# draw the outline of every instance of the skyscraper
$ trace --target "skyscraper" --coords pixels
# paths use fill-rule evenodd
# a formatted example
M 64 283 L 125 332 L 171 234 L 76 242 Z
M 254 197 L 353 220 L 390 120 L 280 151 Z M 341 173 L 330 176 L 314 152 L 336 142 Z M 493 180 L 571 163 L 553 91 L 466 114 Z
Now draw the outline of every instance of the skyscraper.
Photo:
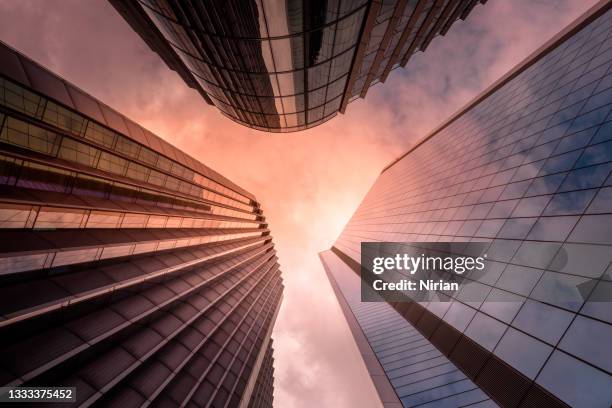
M 384 82 L 392 69 L 404 65 L 415 52 L 425 50 L 436 35 L 445 35 L 456 19 L 465 19 L 476 5 L 487 0 L 291 0 L 283 1 L 261 0 L 220 0 L 201 2 L 185 2 L 174 0 L 151 0 L 131 1 L 109 0 L 112 4 L 154 51 L 210 104 L 214 105 L 225 115 L 236 122 L 260 130 L 275 132 L 292 132 L 316 126 L 345 111 L 349 101 L 365 96 L 369 87 L 378 82 Z
M 600 2 L 395 161 L 384 169 L 331 249 L 320 256 L 381 398 L 389 406 L 449 407 L 468 406 L 541 407 L 611 407 L 612 401 L 612 248 L 612 14 L 609 1 Z M 367 303 L 360 300 L 360 241 L 382 242 L 487 242 L 488 263 L 485 274 L 468 274 L 460 291 L 444 301 Z
M 43 67 L 0 42 L 0 332 L 0 386 L 75 386 L 78 405 L 129 406 L 205 406 L 224 407 L 271 406 L 272 352 L 270 335 L 282 297 L 283 286 L 272 239 L 259 203 L 253 195 Z

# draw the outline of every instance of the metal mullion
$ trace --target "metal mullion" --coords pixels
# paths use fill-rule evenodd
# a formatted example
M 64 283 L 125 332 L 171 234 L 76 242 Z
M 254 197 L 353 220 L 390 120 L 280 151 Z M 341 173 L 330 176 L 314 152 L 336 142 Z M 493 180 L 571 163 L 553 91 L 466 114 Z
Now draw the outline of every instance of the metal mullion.
M 429 29 L 432 21 L 435 17 L 442 6 L 444 0 L 435 0 L 434 4 L 429 11 L 428 14 L 416 33 L 414 38 L 406 53 L 402 58 L 400 64 L 403 68 L 405 66 L 408 60 L 412 55 L 413 51 L 425 35 L 425 31 Z
M 223 72 L 227 72 L 229 79 L 236 89 L 238 89 L 238 83 L 230 73 L 232 71 L 216 64 L 212 65 L 202 61 L 211 68 L 213 67 L 218 71 L 211 69 L 211 72 L 216 73 L 222 80 L 216 82 L 223 84 L 222 86 L 214 85 L 213 86 L 223 89 L 225 97 L 227 98 L 235 112 L 239 117 L 244 115 L 245 108 L 249 108 L 251 107 L 242 96 L 242 93 L 234 91 L 229 88 Z M 214 16 L 205 8 L 198 4 L 197 6 L 199 11 L 203 14 L 207 16 L 209 21 L 221 30 L 224 26 L 217 24 L 220 19 L 219 19 L 216 12 L 218 10 L 214 9 L 213 10 L 215 14 Z M 210 38 L 217 55 L 222 55 L 219 51 L 218 42 L 227 38 L 224 36 L 216 36 L 217 40 L 212 40 L 213 36 L 207 35 Z M 196 12 L 191 18 L 197 18 L 199 25 L 203 27 L 204 25 Z M 231 53 L 224 53 L 228 58 L 232 58 L 235 53 L 229 52 Z M 201 44 L 203 45 L 208 43 L 202 39 Z M 200 33 L 195 32 L 199 39 L 200 37 Z M 242 119 L 248 122 L 248 118 Z M 246 76 L 248 71 L 243 72 Z M 197 77 L 201 76 L 194 73 Z M 219 99 L 215 96 L 212 96 L 216 99 Z M 209 82 L 205 78 L 204 81 Z M 253 87 L 252 91 L 256 91 Z
M 199 34 L 195 32 L 195 30 L 190 29 L 189 19 L 195 17 L 192 14 L 188 15 L 182 12 L 179 5 L 171 4 L 174 13 L 178 20 L 176 23 L 182 26 L 186 33 L 189 37 L 193 45 L 199 44 L 203 50 L 205 55 L 215 54 L 210 52 L 208 42 Z M 217 82 L 226 84 L 225 79 L 222 73 L 218 73 L 211 69 L 212 74 L 217 76 Z M 215 41 L 210 41 L 217 56 L 218 55 L 226 55 L 228 54 L 219 52 L 219 47 Z M 209 19 L 214 25 L 215 21 L 209 14 Z M 226 95 L 230 101 L 232 95 Z M 196 41 L 195 35 L 199 41 Z M 180 10 L 180 18 L 178 15 Z
M 111 245 L 102 245 L 86 247 L 75 247 L 68 249 L 64 248 L 60 249 L 50 248 L 52 250 L 32 251 L 25 255 L 18 255 L 5 257 L 1 257 L 0 259 L 18 259 L 38 254 L 65 254 L 83 250 L 94 249 L 99 249 L 103 250 L 109 248 L 128 246 L 132 247 L 130 255 L 139 244 L 148 243 L 155 244 L 155 249 L 137 253 L 138 255 L 143 254 L 150 254 L 175 248 L 177 247 L 159 249 L 159 245 L 171 240 L 174 240 L 174 246 L 178 242 L 186 239 L 201 238 L 215 236 L 222 237 L 237 234 L 247 234 L 264 233 L 269 232 L 269 229 L 253 228 L 246 231 L 234 231 L 234 229 L 228 229 L 228 232 L 217 234 L 208 234 L 194 235 L 179 237 L 173 237 L 169 239 L 144 241 L 129 241 L 122 243 L 115 243 Z M 86 261 L 53 266 L 79 265 L 84 262 L 88 262 L 101 260 L 102 259 L 98 256 Z M 248 238 L 243 236 L 243 237 L 212 241 L 203 243 L 205 244 L 228 241 L 235 239 Z M 37 269 L 37 268 L 17 271 L 7 272 L 5 274 L 11 274 L 19 272 L 23 272 Z M 119 255 L 106 258 L 103 260 L 119 258 L 126 255 Z M 182 246 L 177 248 L 187 248 L 196 246 L 201 244 Z M 79 232 L 87 233 L 92 230 L 81 229 Z
M 214 86 L 216 86 L 222 90 L 235 93 L 235 94 L 255 97 L 258 95 L 240 92 L 224 87 L 215 84 L 205 78 L 201 74 L 192 71 L 192 74 L 196 76 L 200 79 Z M 316 63 L 311 67 L 316 67 L 324 64 L 330 61 L 330 65 L 333 60 L 350 51 L 355 47 L 351 47 L 330 58 Z M 303 71 L 303 69 L 293 69 L 295 70 L 283 71 L 278 71 L 275 73 L 280 74 L 293 73 Z M 246 73 L 243 71 L 230 69 L 220 68 L 217 69 L 222 69 L 228 72 Z M 335 82 L 339 80 L 348 75 L 349 74 L 343 74 L 336 79 L 330 82 L 331 83 Z M 292 94 L 282 95 L 287 97 L 294 96 L 299 96 L 304 93 L 294 93 Z M 324 85 L 310 90 L 313 91 L 320 89 L 327 85 Z M 213 95 L 210 96 L 215 99 L 219 100 L 219 98 Z M 193 57 L 190 53 L 184 52 L 191 57 Z M 209 66 L 217 67 L 210 64 L 206 64 Z M 257 72 L 259 74 L 265 74 L 261 73 Z
M 385 52 L 395 32 L 395 29 L 404 11 L 407 4 L 407 0 L 400 0 L 396 6 L 395 9 L 382 40 L 368 74 L 364 83 L 364 85 L 360 93 L 360 98 L 365 98 L 368 90 L 375 76 L 384 57 Z
M 279 97 L 281 105 L 283 111 L 281 115 L 282 115 L 285 124 L 284 128 L 288 127 L 286 116 L 286 110 L 284 106 L 282 90 L 278 78 L 274 51 L 272 46 L 271 41 L 261 40 L 262 42 L 266 42 L 269 48 L 273 66 L 273 73 L 279 92 Z M 266 33 L 270 34 L 269 33 L 267 18 L 265 8 L 261 2 L 262 8 Z M 276 105 L 275 96 L 274 98 L 275 107 Z M 280 127 L 283 128 L 283 126 Z
M 215 326 L 210 333 L 206 333 L 203 339 L 181 363 L 178 368 L 181 368 L 188 364 L 200 349 L 207 343 L 211 336 L 227 319 L 249 295 L 268 275 L 271 271 L 275 271 L 275 263 L 274 256 L 267 261 L 262 263 L 256 267 L 235 284 L 207 307 L 206 312 L 215 304 L 225 297 L 229 293 L 243 284 L 257 273 L 267 268 L 257 280 L 251 289 L 240 299 L 224 317 L 222 321 Z M 148 396 L 146 406 L 150 405 L 160 394 L 176 377 L 180 370 L 174 370 L 172 375 L 168 376 L 165 380 L 152 395 Z M 200 318 L 205 314 L 203 313 L 196 318 Z M 193 322 L 198 319 L 194 319 L 189 325 L 191 326 Z M 191 396 L 196 389 L 192 389 Z M 208 368 L 204 374 L 208 372 Z
M 119 183 L 129 185 L 136 188 L 149 190 L 161 194 L 209 206 L 213 205 L 219 207 L 226 208 L 246 214 L 253 214 L 253 212 L 238 207 L 234 207 L 229 204 L 224 204 L 211 200 L 201 198 L 198 196 L 186 194 L 181 192 L 167 189 L 165 187 L 118 175 L 101 170 L 75 162 L 68 161 L 69 165 L 62 163 L 56 163 L 57 160 L 63 160 L 52 156 L 27 150 L 35 154 L 28 156 L 3 149 L 0 141 L 0 152 L 18 158 L 67 171 L 72 171 L 81 174 L 85 174 L 91 177 L 105 180 L 110 183 Z M 14 146 L 14 148 L 28 150 L 19 146 Z M 5 144 L 12 148 L 14 145 Z M 44 156 L 44 158 L 40 158 L 36 156 Z
M 214 305 L 222 299 L 247 279 L 252 276 L 255 271 L 248 274 L 241 280 L 227 290 L 218 298 L 197 314 L 188 321 L 179 326 L 174 332 L 167 336 L 149 352 L 135 361 L 132 365 L 123 371 L 109 382 L 103 388 L 111 389 L 135 370 L 140 367 L 150 358 L 154 355 L 188 327 L 190 327 L 193 322 L 199 318 Z M 93 395 L 81 405 L 88 406 L 94 403 L 106 394 L 99 392 Z M 118 347 L 123 348 L 120 344 Z
M 464 7 L 463 0 L 458 0 L 453 11 L 446 21 L 445 21 L 440 30 L 440 34 L 443 36 L 447 33 L 450 28 L 455 20 L 456 20 Z
M 265 314 L 262 320 L 266 323 L 270 317 L 274 315 L 275 309 L 270 300 L 272 300 L 280 293 L 272 291 L 271 292 L 266 299 L 264 306 L 268 306 L 267 310 L 260 310 L 249 328 L 249 334 L 253 332 L 253 327 L 262 314 Z M 241 365 L 241 369 L 238 375 L 230 393 L 230 397 L 233 394 L 239 382 L 241 376 L 244 372 L 247 365 L 245 360 Z M 220 384 L 222 384 L 226 377 L 231 367 L 237 359 L 238 353 L 234 353 L 230 365 L 220 380 Z M 259 338 L 260 333 L 265 333 L 270 325 L 266 327 L 262 324 L 256 333 Z M 254 355 L 256 344 L 254 341 L 248 351 L 250 355 Z M 210 406 L 219 388 L 217 388 L 209 400 L 208 408 Z M 246 335 L 240 343 L 239 350 L 243 348 L 247 338 Z M 227 398 L 224 408 L 228 408 L 231 398 Z M 260 346 L 263 347 L 264 343 Z
M 432 0 L 419 0 L 419 1 L 411 15 L 392 54 L 389 59 L 381 77 L 381 82 L 385 82 L 389 74 L 393 67 L 400 57 L 401 51 L 405 43 L 409 37 L 418 19 L 427 3 Z
M 375 23 L 376 18 L 381 7 L 381 2 L 378 0 L 369 0 L 367 9 L 356 45 L 355 51 L 349 72 L 349 76 L 347 82 L 343 95 L 339 112 L 344 113 L 350 98 L 354 84 L 358 77 L 369 40 L 370 35 Z
M 337 29 L 338 25 L 336 25 L 336 29 L 334 31 L 332 44 L 333 44 L 329 66 L 325 83 L 325 94 L 322 106 L 323 106 L 323 113 L 321 119 L 322 120 L 325 115 L 325 110 L 326 110 L 325 106 L 329 102 L 328 99 L 329 85 L 334 81 L 330 81 L 331 73 L 331 69 L 333 64 L 333 60 L 336 58 L 335 55 L 336 39 L 338 30 Z M 336 10 L 338 16 L 340 13 L 340 9 L 341 1 L 338 1 L 337 9 Z M 336 79 L 338 80 L 343 77 L 341 77 Z
M 226 67 L 216 64 L 213 62 L 208 62 L 186 50 L 172 41 L 171 40 L 167 40 L 173 47 L 178 49 L 181 52 L 192 58 L 196 59 L 205 64 L 209 66 L 224 70 L 228 72 L 247 73 L 253 73 L 264 74 L 268 72 L 261 72 L 245 71 L 231 67 Z M 353 50 L 354 46 L 346 49 L 335 56 L 322 60 L 311 66 L 311 67 L 315 67 L 329 62 L 339 56 L 349 52 Z M 291 70 L 277 71 L 278 74 L 291 73 L 301 71 L 304 69 L 297 68 Z M 190 71 L 192 73 L 196 75 L 205 81 L 212 84 L 210 81 L 194 72 Z M 301 95 L 300 93 L 296 94 L 288 95 L 289 96 Z
M 478 0 L 471 0 L 471 1 L 466 7 L 462 14 L 460 15 L 460 19 L 463 20 L 465 20 L 469 14 L 471 12 L 478 2 Z
M 54 125 L 44 121 L 41 113 L 41 119 L 13 109 L 5 105 L 0 105 L 0 112 L 5 114 L 4 122 L 7 116 L 11 116 L 17 119 L 50 131 L 64 137 L 68 137 L 77 142 L 86 144 L 97 149 L 117 156 L 129 162 L 133 162 L 147 168 L 186 182 L 197 187 L 205 189 L 224 196 L 244 204 L 248 204 L 233 198 L 221 192 L 203 186 L 194 181 L 162 169 L 155 165 L 127 155 L 113 149 L 118 141 L 117 137 L 114 138 L 112 147 L 107 147 L 89 139 L 84 136 L 89 125 L 93 123 L 111 131 L 120 137 L 124 137 L 139 147 L 139 152 L 145 146 L 130 137 L 118 132 L 107 125 L 98 122 L 88 117 L 76 109 L 64 106 L 62 103 L 54 102 L 59 106 L 81 117 L 84 122 L 83 135 L 75 135 L 64 129 L 59 128 Z M 46 105 L 49 100 L 47 96 L 39 96 L 44 103 L 43 113 L 46 109 Z M 202 175 L 194 169 L 185 166 L 186 168 L 207 179 L 212 180 Z M 167 159 L 176 164 L 185 165 L 172 159 Z M 220 183 L 214 182 L 220 185 L 233 191 L 230 187 L 226 187 Z M 27 89 L 21 85 L 16 84 L 19 88 Z M 162 153 L 152 150 L 158 155 L 163 155 Z
M 243 68 L 247 68 L 245 63 L 240 52 L 231 52 L 225 54 L 235 62 L 240 62 Z M 255 97 L 256 102 L 259 107 L 260 111 L 258 114 L 262 115 L 261 117 L 263 120 L 263 126 L 267 126 L 265 119 L 264 110 L 258 97 Z M 246 75 L 251 86 L 251 88 L 255 93 L 256 89 L 255 84 L 253 80 L 249 74 L 251 71 L 245 70 L 243 75 Z M 242 105 L 246 108 L 245 110 L 253 107 L 251 103 L 247 103 L 248 99 L 243 99 L 241 95 Z M 217 42 L 212 42 L 217 50 L 218 52 Z M 229 77 L 232 82 L 235 82 L 234 78 L 230 75 Z M 231 40 L 229 44 L 234 44 Z M 232 95 L 236 95 L 236 93 L 232 93 Z M 215 8 L 215 15 L 217 10 Z M 222 25 L 219 26 L 223 29 Z
M 54 133 L 62 138 L 67 137 L 79 143 L 81 143 L 120 158 L 128 162 L 132 162 L 165 175 L 190 184 L 224 196 L 233 200 L 238 201 L 219 192 L 211 190 L 181 176 L 177 176 L 172 173 L 125 155 L 86 138 L 77 137 L 62 129 L 57 128 L 52 125 L 45 122 L 38 122 L 36 119 L 14 110 L 5 106 L 0 106 L 0 112 L 5 114 L 5 121 L 8 116 L 14 117 L 18 120 L 25 122 Z M 117 180 L 116 178 L 102 177 L 114 181 L 119 181 L 123 183 L 145 188 L 163 193 L 165 192 L 157 190 L 164 187 L 122 175 L 111 173 L 114 177 L 118 176 L 129 180 L 130 181 Z M 81 166 L 96 172 L 105 172 L 94 167 L 80 163 L 66 160 L 70 163 L 74 163 L 77 167 Z M 192 198 L 197 196 L 190 195 L 169 189 L 172 195 L 188 197 Z M 38 154 L 57 159 L 57 155 L 52 155 L 36 152 Z M 84 172 L 80 169 L 70 168 L 69 171 Z M 19 148 L 32 151 L 28 148 L 17 146 Z M 235 207 L 231 207 L 244 211 L 246 210 Z M 57 154 L 58 154 L 61 147 L 60 143 Z M 64 166 L 54 166 L 57 167 L 66 167 Z M 98 174 L 94 176 L 100 177 Z
M 242 222 L 247 220 L 243 218 L 219 215 L 211 213 L 207 211 L 199 211 L 193 207 L 188 210 L 177 208 L 169 208 L 152 205 L 139 205 L 139 209 L 129 208 L 133 203 L 121 203 L 118 207 L 121 207 L 121 211 L 118 211 L 116 207 L 105 207 L 99 204 L 94 208 L 103 211 L 118 212 L 123 212 L 139 214 L 167 215 L 203 219 L 208 219 L 226 221 L 238 221 Z M 60 202 L 54 201 L 51 205 L 59 207 L 86 209 L 91 209 L 95 207 L 84 205 L 64 205 Z M 6 202 L 11 202 L 16 204 L 25 203 L 40 205 L 40 201 L 13 199 L 5 199 Z M 66 193 L 62 193 L 70 196 L 74 196 L 73 191 Z M 77 178 L 81 173 L 74 170 L 69 171 L 75 172 Z M 115 202 L 107 197 L 104 201 Z M 142 212 L 143 207 L 146 211 Z M 44 191 L 42 194 L 46 194 Z M 129 206 L 126 208 L 126 204 Z
M 421 51 L 425 51 L 435 36 L 439 31 L 440 27 L 445 23 L 451 13 L 458 5 L 460 0 L 449 0 L 447 4 L 444 8 L 442 12 L 438 17 L 436 22 L 432 28 L 429 33 L 425 38 L 420 48 Z
M 306 20 L 307 16 L 310 11 L 310 3 L 307 1 L 303 3 L 302 18 L 302 31 L 301 35 L 302 41 L 303 74 L 303 84 L 304 106 L 304 126 L 308 127 L 309 123 L 308 117 L 309 115 L 309 95 L 310 91 L 308 85 L 308 78 L 311 67 L 309 65 L 309 42 L 310 30 L 306 31 Z
M 273 278 L 273 274 L 278 271 L 278 265 L 273 265 L 258 281 L 241 300 L 240 305 L 244 301 L 249 294 L 264 280 L 262 279 L 270 274 L 269 280 L 264 285 L 254 302 L 250 304 L 249 310 L 241 319 L 241 323 L 245 320 L 249 313 L 257 302 L 263 295 L 265 290 L 264 289 L 268 287 L 272 287 L 276 283 Z M 201 384 L 208 374 L 211 368 L 217 360 L 226 346 L 233 337 L 229 336 L 222 348 L 221 347 L 209 366 L 200 377 L 182 401 L 181 406 L 185 406 L 191 399 Z M 229 316 L 237 308 L 237 304 L 226 316 Z M 238 324 L 231 334 L 234 334 L 240 326 Z M 199 350 L 206 342 L 205 341 L 195 350 Z M 267 297 L 273 296 L 271 292 Z M 220 383 L 215 386 L 219 387 Z
M 319 87 L 311 90 L 312 91 L 319 90 L 327 87 L 328 85 L 341 80 L 345 78 L 348 75 L 342 75 L 342 76 L 335 80 L 329 83 Z M 243 112 L 254 113 L 259 113 L 255 111 L 243 110 L 242 109 Z M 325 105 L 325 102 L 320 105 L 318 105 L 312 108 L 312 109 L 316 109 L 318 107 Z M 290 112 L 293 113 L 303 113 L 307 110 L 300 110 L 302 111 Z M 292 95 L 288 95 L 291 96 L 295 96 L 304 95 L 302 94 L 296 94 Z M 334 98 L 335 100 L 338 96 L 339 97 L 343 95 L 341 94 Z M 234 91 L 228 90 L 232 93 Z M 242 203 L 246 205 L 248 204 L 244 203 Z M 227 112 L 223 112 L 226 113 L 227 115 Z
M 254 364 L 253 371 L 257 366 L 259 371 L 261 370 L 264 362 L 259 363 L 258 361 L 262 351 L 267 354 L 268 350 L 272 351 L 271 346 L 272 341 L 271 334 L 277 316 L 279 311 L 282 300 L 282 279 L 280 284 L 281 288 L 277 295 L 279 299 L 274 307 L 272 307 L 269 314 L 266 318 L 266 320 L 270 318 L 270 320 L 274 319 L 266 330 L 265 334 L 267 339 L 258 352 Z M 245 390 L 241 398 L 240 407 L 244 408 L 244 399 L 248 392 L 250 400 L 256 388 L 256 383 L 250 388 L 249 383 L 253 378 L 253 372 L 252 370 L 246 383 Z M 238 385 L 240 378 L 243 374 L 246 366 L 246 360 L 241 368 L 240 372 L 237 377 L 237 381 L 232 388 L 232 394 Z M 251 356 L 255 351 L 255 342 L 249 350 Z M 272 377 L 274 369 L 272 365 L 274 358 L 270 352 L 270 359 L 273 361 L 270 363 L 272 370 Z M 260 377 L 262 371 L 258 372 L 256 382 Z M 265 355 L 261 360 L 265 359 Z M 266 349 L 262 350 L 264 346 Z M 273 378 L 269 379 L 273 381 Z M 229 399 L 225 408 L 229 402 Z
M 0 133 L 2 129 L 3 129 L 7 119 L 7 116 L 5 112 L 1 112 L 3 113 L 2 121 L 0 123 Z
M 351 16 L 359 12 L 363 8 L 367 6 L 364 4 L 350 11 L 340 18 L 329 23 L 324 24 L 312 29 L 301 31 L 302 32 L 282 36 L 268 37 L 264 38 L 254 37 L 246 37 L 224 36 L 211 32 L 207 32 L 200 28 L 188 27 L 194 31 L 200 31 L 205 35 L 212 37 L 218 37 L 233 40 L 250 40 L 250 41 L 282 39 L 298 37 L 305 33 L 309 33 L 326 28 Z M 178 21 L 143 2 L 138 0 L 141 6 L 145 7 L 164 18 L 180 25 Z
M 62 299 L 53 302 L 48 302 L 44 307 L 37 310 L 31 310 L 26 314 L 18 315 L 0 322 L 0 327 L 10 326 L 12 324 L 22 322 L 49 312 L 71 306 L 77 303 L 90 300 L 117 290 L 124 289 L 143 283 L 162 276 L 176 273 L 186 268 L 197 266 L 238 251 L 247 250 L 266 242 L 263 236 L 258 239 L 248 242 L 241 246 L 232 247 L 201 258 L 195 261 L 191 261 L 138 276 L 134 278 L 114 283 L 105 287 L 100 287 L 95 290 L 91 291 L 85 296 L 83 294 L 71 295 Z

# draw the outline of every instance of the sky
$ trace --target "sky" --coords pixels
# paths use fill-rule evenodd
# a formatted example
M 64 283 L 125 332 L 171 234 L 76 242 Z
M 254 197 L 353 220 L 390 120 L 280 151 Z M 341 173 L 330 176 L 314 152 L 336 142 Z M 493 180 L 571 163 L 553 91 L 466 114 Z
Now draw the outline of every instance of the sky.
M 0 0 L 0 40 L 4 41 L 178 147 L 256 195 L 262 205 L 274 237 L 285 284 L 284 300 L 273 334 L 275 350 L 275 406 L 280 408 L 331 407 L 375 407 L 380 406 L 364 365 L 317 256 L 318 252 L 330 247 L 384 166 L 394 159 L 594 4 L 595 0 L 491 0 L 484 6 L 477 6 L 467 20 L 456 22 L 447 35 L 434 39 L 425 53 L 416 54 L 404 69 L 393 71 L 386 82 L 370 89 L 366 99 L 350 103 L 347 112 L 318 127 L 297 133 L 271 134 L 252 130 L 232 122 L 206 103 L 154 54 L 105 0 Z

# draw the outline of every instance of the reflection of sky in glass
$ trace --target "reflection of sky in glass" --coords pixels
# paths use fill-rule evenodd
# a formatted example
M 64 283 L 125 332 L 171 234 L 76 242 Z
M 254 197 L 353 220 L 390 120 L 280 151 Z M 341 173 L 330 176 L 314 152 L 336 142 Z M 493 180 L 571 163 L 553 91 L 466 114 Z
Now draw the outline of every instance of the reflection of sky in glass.
M 456 302 L 446 309 L 427 305 L 430 310 L 485 348 L 491 350 L 517 369 L 569 403 L 578 406 L 610 406 L 612 398 L 603 388 L 612 389 L 612 377 L 606 359 L 597 358 L 603 352 L 589 343 L 612 344 L 612 332 L 609 325 L 594 319 L 609 321 L 612 275 L 606 273 L 612 260 L 612 175 L 612 71 L 612 12 L 608 12 L 593 23 L 561 44 L 409 153 L 382 173 L 335 244 L 336 248 L 358 261 L 361 241 L 465 241 L 486 239 L 491 242 L 488 251 L 489 259 L 496 262 L 481 276 L 470 276 L 488 289 L 466 288 L 456 296 Z M 572 374 L 574 392 L 570 395 L 550 368 L 562 360 L 564 364 L 582 373 L 582 377 Z M 512 342 L 521 342 L 534 353 L 528 362 Z M 579 397 L 590 390 L 590 377 L 601 387 L 594 395 Z M 551 361 L 546 358 L 553 349 L 561 346 L 567 354 L 554 353 Z M 589 339 L 584 336 L 578 325 L 588 325 Z M 477 298 L 480 292 L 489 294 L 484 303 Z
M 412 407 L 416 405 L 429 403 L 438 406 L 456 406 L 481 402 L 485 401 L 491 408 L 496 406 L 477 386 L 395 310 L 385 302 L 361 302 L 360 279 L 353 271 L 330 251 L 321 254 L 322 259 L 351 310 L 376 357 L 382 366 L 397 395 L 405 407 Z M 466 314 L 458 310 L 457 317 L 465 317 Z M 453 303 L 451 308 L 456 305 L 461 307 L 461 303 Z M 447 302 L 436 305 L 452 305 Z

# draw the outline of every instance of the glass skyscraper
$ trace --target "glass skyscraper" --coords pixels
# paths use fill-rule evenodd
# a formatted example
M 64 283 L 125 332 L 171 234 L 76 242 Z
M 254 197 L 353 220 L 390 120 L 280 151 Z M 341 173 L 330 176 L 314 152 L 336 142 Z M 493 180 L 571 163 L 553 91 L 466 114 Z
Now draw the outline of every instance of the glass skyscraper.
M 173 0 L 145 0 L 133 1 L 109 0 L 154 51 L 192 87 L 198 90 L 207 102 L 216 106 L 222 113 L 238 123 L 260 130 L 275 132 L 292 132 L 316 126 L 345 111 L 348 102 L 358 97 L 364 97 L 369 87 L 378 82 L 384 82 L 392 69 L 404 65 L 415 52 L 425 50 L 436 35 L 444 35 L 455 21 L 466 18 L 476 5 L 487 0 L 295 0 L 218 0 L 202 2 L 188 2 Z
M 612 14 L 610 1 L 600 2 L 394 162 L 384 169 L 331 249 L 320 256 L 384 405 L 391 407 L 492 407 L 572 407 L 609 408 L 612 404 L 612 144 Z M 360 242 L 487 242 L 488 263 L 484 274 L 467 274 L 461 290 L 452 296 L 438 293 L 448 301 L 361 303 L 359 274 Z
M 78 406 L 158 406 L 271 407 L 272 398 L 272 351 L 270 337 L 282 296 L 283 286 L 272 239 L 259 203 L 253 195 L 33 61 L 0 42 L 0 386 L 75 386 Z

